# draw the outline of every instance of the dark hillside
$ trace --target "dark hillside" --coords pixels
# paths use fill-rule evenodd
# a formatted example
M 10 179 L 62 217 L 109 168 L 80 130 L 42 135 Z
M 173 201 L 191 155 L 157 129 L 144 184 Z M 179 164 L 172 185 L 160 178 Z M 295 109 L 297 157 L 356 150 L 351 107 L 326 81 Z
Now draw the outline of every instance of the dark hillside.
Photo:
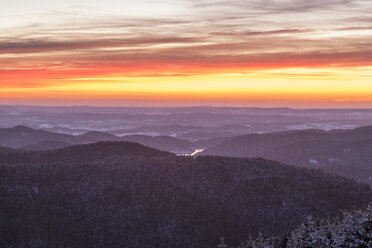
M 122 140 L 127 141 L 134 142 L 147 146 L 160 150 L 166 151 L 170 151 L 174 153 L 191 153 L 194 151 L 192 150 L 193 144 L 187 140 L 183 140 L 167 136 L 157 136 L 133 135 L 129 135 L 131 136 L 126 136 L 122 137 Z
M 171 153 L 159 151 L 133 142 L 100 142 L 91 144 L 71 146 L 55 150 L 41 151 L 32 151 L 16 153 L 0 154 L 0 161 L 3 163 L 19 164 L 26 163 L 74 163 L 81 162 L 83 163 L 96 162 L 109 159 L 114 160 L 119 160 L 128 157 L 156 157 L 173 156 Z
M 0 195 L 2 204 L 0 206 L 0 247 L 26 247 L 32 245 L 39 247 L 74 247 L 78 248 L 111 247 L 152 247 L 156 248 L 169 247 L 216 247 L 219 237 L 225 236 L 231 245 L 259 232 L 271 235 L 282 234 L 298 226 L 306 216 L 311 215 L 315 218 L 331 217 L 336 215 L 339 210 L 365 206 L 372 198 L 372 194 L 369 187 L 341 177 L 328 175 L 318 171 L 289 166 L 261 159 L 241 159 L 218 157 L 178 157 L 133 143 L 117 143 L 107 142 L 66 148 L 51 152 L 38 152 L 19 154 L 23 159 L 12 165 L 13 161 L 2 156 L 0 170 Z

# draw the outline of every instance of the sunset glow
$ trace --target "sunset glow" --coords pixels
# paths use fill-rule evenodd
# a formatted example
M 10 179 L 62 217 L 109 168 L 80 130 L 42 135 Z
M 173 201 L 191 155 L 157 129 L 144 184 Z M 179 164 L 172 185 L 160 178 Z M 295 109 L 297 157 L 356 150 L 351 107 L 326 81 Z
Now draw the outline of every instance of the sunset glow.
M 149 0 L 127 1 L 112 0 L 102 1 L 51 1 L 1 0 L 0 7 L 3 11 L 0 16 L 0 103 L 75 105 L 79 104 L 102 105 L 200 105 L 271 106 L 311 107 L 372 107 L 372 2 L 364 0 L 317 0 L 311 1 L 289 0 L 265 1 L 165 0 L 155 1 Z

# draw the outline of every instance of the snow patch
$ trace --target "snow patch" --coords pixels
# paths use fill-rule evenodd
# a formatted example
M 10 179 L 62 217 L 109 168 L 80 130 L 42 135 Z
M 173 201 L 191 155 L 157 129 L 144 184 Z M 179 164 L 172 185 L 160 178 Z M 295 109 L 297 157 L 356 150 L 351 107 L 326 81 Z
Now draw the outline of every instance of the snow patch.
M 203 149 L 195 149 L 197 150 L 193 150 L 195 151 L 191 153 L 176 153 L 177 156 L 192 156 L 192 157 L 198 154 L 199 153 L 203 152 L 205 150 Z
M 33 187 L 33 190 L 35 194 L 38 194 L 39 192 L 39 188 L 37 187 Z
M 308 161 L 312 164 L 319 164 L 319 161 L 315 159 L 311 159 Z

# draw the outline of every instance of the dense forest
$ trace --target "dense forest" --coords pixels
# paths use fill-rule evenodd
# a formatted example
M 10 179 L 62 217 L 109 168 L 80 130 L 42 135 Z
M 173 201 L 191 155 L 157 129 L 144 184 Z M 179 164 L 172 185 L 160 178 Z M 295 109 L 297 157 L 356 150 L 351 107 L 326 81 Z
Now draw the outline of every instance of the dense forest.
M 372 193 L 369 187 L 341 177 L 329 175 L 320 171 L 298 168 L 260 159 L 245 159 L 202 156 L 197 158 L 187 157 L 179 157 L 129 142 L 121 143 L 106 142 L 72 147 L 46 152 L 1 153 L 0 166 L 0 247 L 148 247 L 200 247 L 205 248 L 218 246 L 220 236 L 224 236 L 230 245 L 237 245 L 251 235 L 255 238 L 259 232 L 269 235 L 281 235 L 295 228 L 310 215 L 315 219 L 337 216 L 340 210 L 351 210 L 355 206 L 360 207 L 365 206 L 372 200 Z
M 315 221 L 310 218 L 303 222 L 300 227 L 290 232 L 279 237 L 267 238 L 262 235 L 255 239 L 250 238 L 250 239 L 240 244 L 237 248 L 293 248 L 304 247 L 308 248 L 315 247 L 324 247 L 347 248 L 351 247 L 366 248 L 372 247 L 372 205 L 369 205 L 367 209 L 363 210 L 355 210 L 351 212 L 344 212 L 336 218 L 317 221 Z M 221 238 L 218 248 L 227 248 L 229 247 L 223 238 Z

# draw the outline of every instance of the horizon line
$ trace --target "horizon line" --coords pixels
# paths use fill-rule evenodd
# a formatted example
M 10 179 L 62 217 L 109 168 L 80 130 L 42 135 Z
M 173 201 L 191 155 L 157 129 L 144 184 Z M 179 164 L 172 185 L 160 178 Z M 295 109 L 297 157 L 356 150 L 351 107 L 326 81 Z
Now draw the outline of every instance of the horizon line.
M 163 109 L 168 108 L 175 109 L 180 108 L 178 109 L 185 108 L 224 108 L 247 109 L 276 109 L 299 110 L 372 110 L 372 107 L 368 108 L 368 107 L 364 108 L 358 107 L 338 107 L 340 108 L 334 107 L 330 108 L 326 107 L 308 108 L 296 108 L 284 106 L 276 107 L 270 107 L 248 106 L 240 106 L 218 105 L 220 106 L 212 105 L 191 105 L 169 106 L 163 106 L 165 105 L 159 106 L 129 106 L 109 105 L 105 106 L 99 105 L 47 105 L 22 104 L 0 104 L 0 107 L 14 106 L 19 107 L 27 107 L 60 108 L 77 108 L 81 107 L 100 108 L 140 108 L 144 109 L 159 108 Z

